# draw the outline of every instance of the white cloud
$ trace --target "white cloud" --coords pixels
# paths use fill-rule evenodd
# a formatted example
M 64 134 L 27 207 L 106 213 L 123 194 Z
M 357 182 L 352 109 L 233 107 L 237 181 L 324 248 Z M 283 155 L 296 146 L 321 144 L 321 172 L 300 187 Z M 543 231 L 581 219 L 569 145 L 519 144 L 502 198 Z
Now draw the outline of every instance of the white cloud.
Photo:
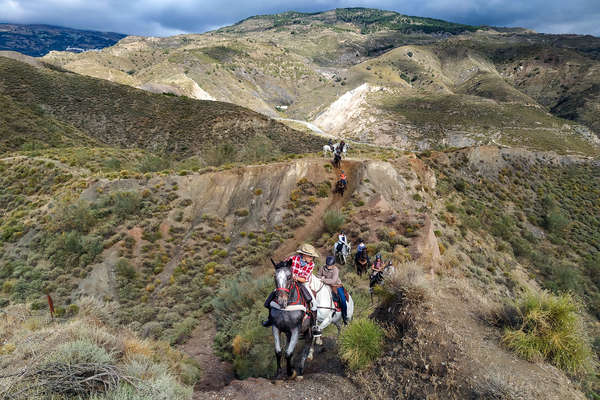
M 95 0 L 0 0 L 0 21 L 20 23 L 44 23 L 86 29 L 120 32 L 130 34 L 162 36 L 191 32 L 202 32 L 218 27 L 234 23 L 249 16 L 294 10 L 299 11 L 318 11 L 341 7 L 370 7 L 397 11 L 405 14 L 438 18 L 460 23 L 507 26 L 521 26 L 545 32 L 560 33 L 585 33 L 600 35 L 600 1 L 596 0 L 497 0 L 409 0 L 401 2 L 393 0 L 341 0 L 285 1 L 267 0 L 259 2 L 232 0 L 226 3 L 222 0 Z

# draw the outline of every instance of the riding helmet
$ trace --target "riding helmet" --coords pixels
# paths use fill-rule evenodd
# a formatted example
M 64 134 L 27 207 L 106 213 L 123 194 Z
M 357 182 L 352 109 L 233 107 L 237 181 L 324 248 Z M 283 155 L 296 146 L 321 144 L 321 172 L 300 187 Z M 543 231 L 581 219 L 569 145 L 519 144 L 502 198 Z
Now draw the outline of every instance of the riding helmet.
M 335 264 L 335 257 L 333 256 L 328 256 L 326 259 L 326 264 L 327 266 L 331 266 Z
M 381 254 L 380 253 L 376 254 L 376 258 L 375 256 L 376 259 L 381 259 Z

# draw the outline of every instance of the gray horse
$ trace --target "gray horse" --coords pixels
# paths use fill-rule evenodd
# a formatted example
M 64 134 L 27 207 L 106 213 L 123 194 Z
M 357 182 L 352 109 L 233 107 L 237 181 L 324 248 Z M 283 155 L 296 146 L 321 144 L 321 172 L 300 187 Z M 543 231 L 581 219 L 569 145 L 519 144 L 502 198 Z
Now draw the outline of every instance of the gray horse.
M 280 339 L 280 334 L 285 332 L 287 339 L 287 347 L 285 352 L 287 372 L 287 376 L 291 379 L 297 378 L 302 379 L 304 365 L 310 351 L 313 339 L 308 318 L 305 318 L 305 312 L 303 308 L 302 296 L 300 292 L 300 285 L 292 279 L 291 260 L 286 261 L 282 261 L 276 264 L 271 260 L 275 268 L 275 280 L 277 293 L 275 299 L 276 301 L 271 303 L 270 314 L 273 321 L 272 330 L 274 338 L 275 352 L 277 363 L 277 376 L 281 375 L 281 363 L 282 349 Z M 301 334 L 304 334 L 304 346 L 298 364 L 298 371 L 294 370 L 292 364 L 292 357 Z M 309 307 L 304 304 L 304 308 Z

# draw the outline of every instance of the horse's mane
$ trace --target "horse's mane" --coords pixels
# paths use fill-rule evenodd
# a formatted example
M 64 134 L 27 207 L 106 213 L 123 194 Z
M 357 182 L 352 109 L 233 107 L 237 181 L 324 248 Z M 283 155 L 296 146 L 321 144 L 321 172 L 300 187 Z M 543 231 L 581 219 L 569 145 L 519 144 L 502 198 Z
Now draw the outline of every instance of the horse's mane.
M 315 275 L 313 274 L 311 274 L 309 283 L 311 290 L 317 291 L 318 290 L 323 286 L 323 281 Z

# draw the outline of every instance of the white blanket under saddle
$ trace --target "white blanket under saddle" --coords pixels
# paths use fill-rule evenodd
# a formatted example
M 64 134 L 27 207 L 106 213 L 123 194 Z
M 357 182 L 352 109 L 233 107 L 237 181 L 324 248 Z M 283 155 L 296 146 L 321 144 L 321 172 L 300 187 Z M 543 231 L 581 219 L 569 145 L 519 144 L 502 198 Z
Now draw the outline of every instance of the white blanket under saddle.
M 270 303 L 270 307 L 280 310 L 287 311 L 306 311 L 306 307 L 300 304 L 294 305 L 289 305 L 285 308 L 282 309 L 280 305 L 277 302 L 273 301 Z

